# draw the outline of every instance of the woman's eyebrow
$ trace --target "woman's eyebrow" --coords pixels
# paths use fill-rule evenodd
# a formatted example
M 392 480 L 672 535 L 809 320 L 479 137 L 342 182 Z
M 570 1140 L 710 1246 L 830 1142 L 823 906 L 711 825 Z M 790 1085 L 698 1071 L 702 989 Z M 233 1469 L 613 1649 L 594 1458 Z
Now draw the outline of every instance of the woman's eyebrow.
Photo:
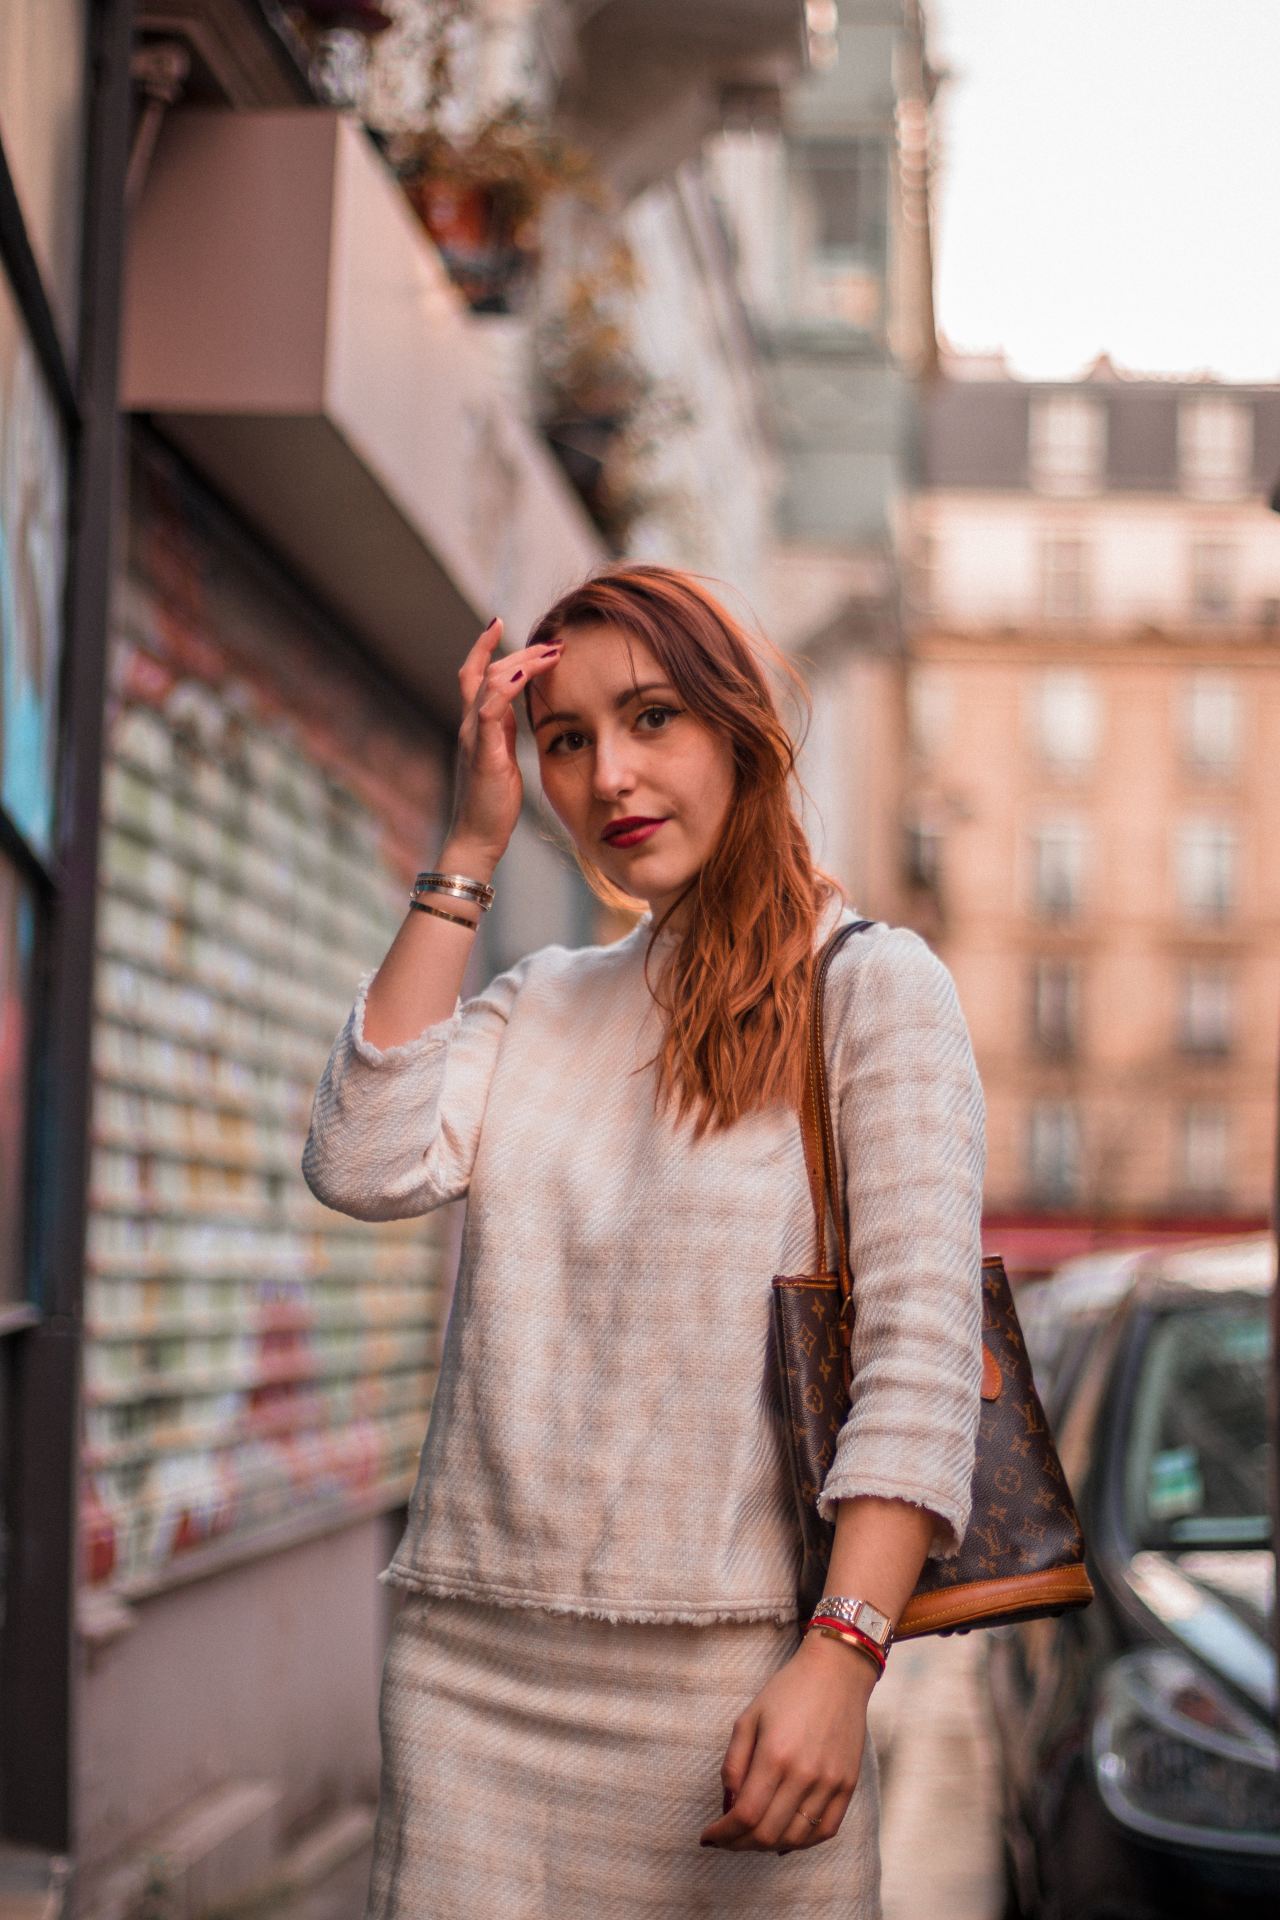
M 627 689 L 615 697 L 613 704 L 616 711 L 621 710 L 634 700 L 648 693 L 659 691 L 673 691 L 667 682 L 655 682 L 642 685 Z M 574 711 L 562 710 L 543 714 L 533 725 L 534 732 L 550 722 L 577 722 L 582 717 Z

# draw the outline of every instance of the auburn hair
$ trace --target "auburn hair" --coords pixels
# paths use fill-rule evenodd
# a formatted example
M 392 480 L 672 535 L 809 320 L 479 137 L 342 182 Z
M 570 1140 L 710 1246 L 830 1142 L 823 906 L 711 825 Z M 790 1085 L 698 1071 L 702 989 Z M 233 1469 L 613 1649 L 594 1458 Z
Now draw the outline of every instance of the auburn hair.
M 694 1138 L 779 1102 L 798 1109 L 803 1095 L 805 1026 L 817 928 L 824 906 L 843 890 L 815 864 L 798 812 L 797 745 L 785 724 L 761 660 L 769 658 L 791 686 L 806 716 L 813 710 L 805 681 L 777 647 L 747 630 L 690 572 L 638 561 L 608 566 L 560 597 L 528 635 L 531 646 L 578 628 L 606 625 L 646 645 L 689 710 L 730 743 L 734 767 L 733 801 L 717 845 L 652 931 L 645 957 L 645 977 L 665 1018 L 664 1043 L 648 1065 L 657 1064 L 659 1103 L 674 1101 L 677 1121 L 694 1114 Z M 576 844 L 573 853 L 592 892 L 610 907 L 639 914 L 646 904 L 622 892 Z M 655 940 L 675 910 L 692 893 L 686 928 L 671 945 L 656 981 L 648 981 Z M 525 687 L 525 706 L 532 723 L 531 686 Z

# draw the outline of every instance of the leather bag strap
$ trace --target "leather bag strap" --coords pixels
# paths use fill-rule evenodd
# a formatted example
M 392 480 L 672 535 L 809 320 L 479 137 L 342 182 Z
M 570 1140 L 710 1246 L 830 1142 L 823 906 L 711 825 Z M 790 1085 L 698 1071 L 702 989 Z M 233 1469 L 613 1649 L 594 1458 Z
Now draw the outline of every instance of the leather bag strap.
M 825 978 L 836 952 L 848 937 L 872 926 L 874 921 L 862 919 L 836 927 L 815 958 L 811 982 L 806 1051 L 805 1092 L 800 1120 L 815 1216 L 815 1273 L 827 1273 L 826 1217 L 829 1209 L 835 1226 L 838 1260 L 837 1269 L 846 1381 L 848 1385 L 852 1300 L 852 1281 L 839 1183 L 839 1172 L 825 1055 L 824 992 Z

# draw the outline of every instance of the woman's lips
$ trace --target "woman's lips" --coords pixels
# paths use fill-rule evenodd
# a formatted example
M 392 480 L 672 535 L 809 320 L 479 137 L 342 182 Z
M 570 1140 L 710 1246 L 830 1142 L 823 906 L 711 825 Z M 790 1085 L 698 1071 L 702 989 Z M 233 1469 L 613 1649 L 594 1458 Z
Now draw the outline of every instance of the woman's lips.
M 636 845 L 652 836 L 665 821 L 655 820 L 619 833 L 605 835 L 607 844 L 616 848 L 624 848 Z

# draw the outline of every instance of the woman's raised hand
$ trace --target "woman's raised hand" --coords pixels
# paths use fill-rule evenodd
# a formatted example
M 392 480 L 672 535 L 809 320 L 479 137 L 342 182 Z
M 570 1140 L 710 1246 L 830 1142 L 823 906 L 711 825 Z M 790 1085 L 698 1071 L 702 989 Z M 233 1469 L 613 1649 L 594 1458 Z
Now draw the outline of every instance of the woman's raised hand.
M 523 795 L 523 784 L 516 756 L 517 721 L 513 702 L 529 681 L 555 664 L 563 643 L 528 647 L 497 658 L 504 623 L 496 615 L 481 633 L 458 673 L 464 713 L 460 727 L 453 814 L 446 844 L 459 859 L 465 855 L 474 865 L 496 867 L 518 823 Z

